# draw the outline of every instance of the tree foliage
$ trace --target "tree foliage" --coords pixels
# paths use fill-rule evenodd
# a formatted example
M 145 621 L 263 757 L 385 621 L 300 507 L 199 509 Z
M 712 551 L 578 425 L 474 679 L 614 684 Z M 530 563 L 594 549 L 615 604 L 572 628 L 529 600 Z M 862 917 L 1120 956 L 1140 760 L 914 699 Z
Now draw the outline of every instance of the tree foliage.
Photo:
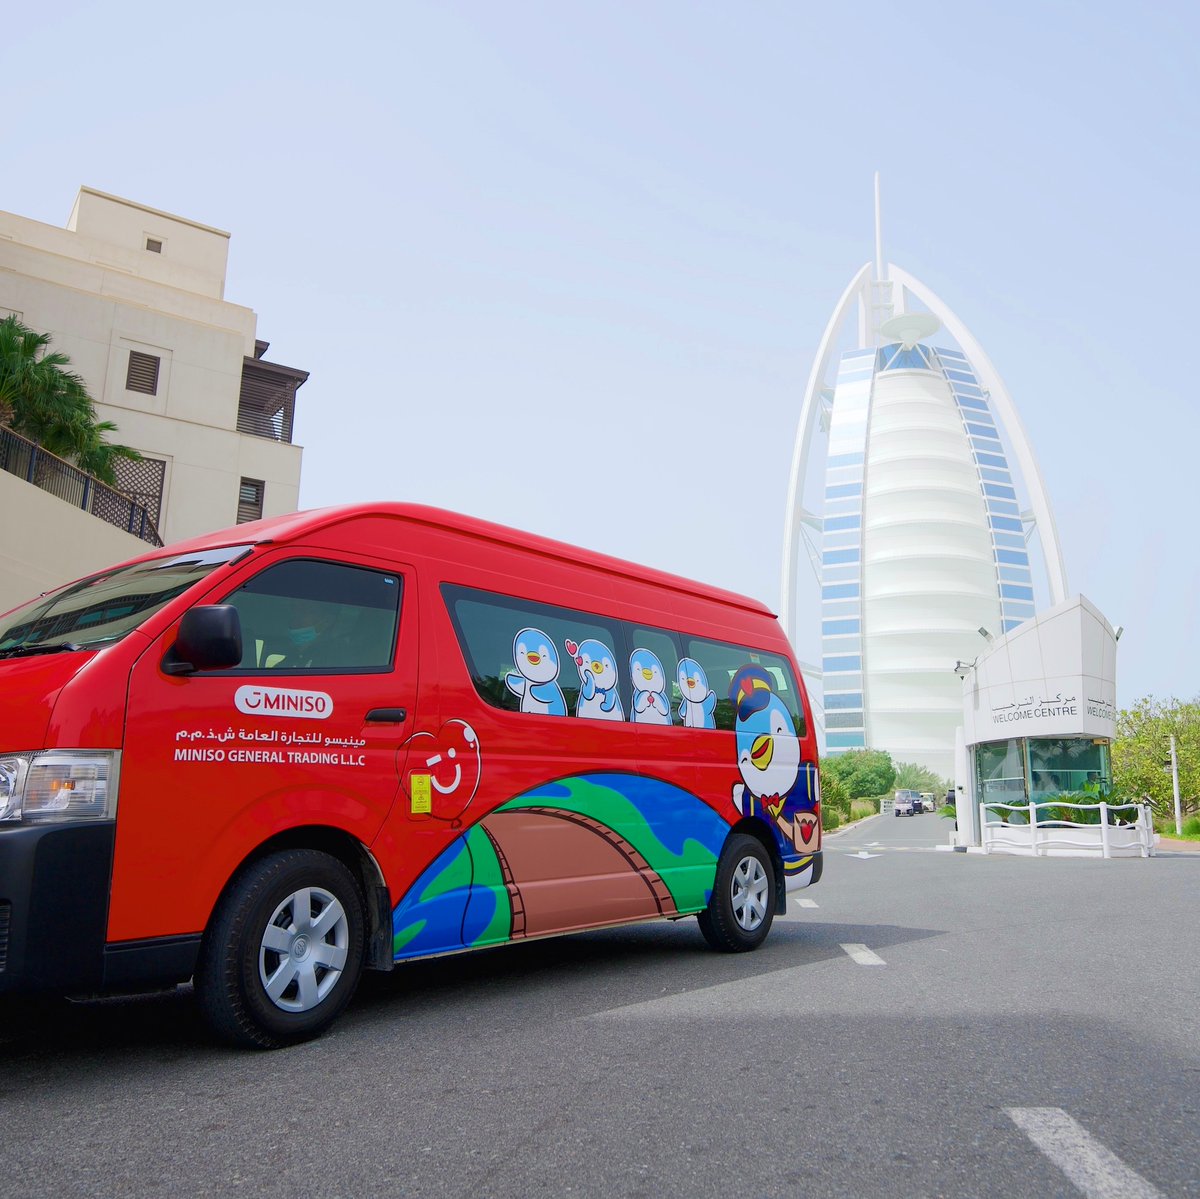
M 1174 805 L 1170 765 L 1170 735 L 1175 734 L 1182 813 L 1200 811 L 1200 698 L 1184 702 L 1173 698 L 1165 701 L 1147 697 L 1140 700 L 1131 708 L 1118 712 L 1112 752 L 1113 792 L 1130 800 L 1148 795 L 1157 815 L 1173 817 Z
M 825 758 L 822 768 L 827 771 L 829 777 L 836 778 L 852 799 L 882 795 L 892 788 L 896 773 L 890 754 L 882 750 L 863 749 L 850 751 Z
M 827 758 L 821 762 L 820 772 L 821 799 L 823 808 L 836 808 L 846 820 L 850 817 L 851 799 L 848 791 L 836 774 L 831 771 L 830 762 L 836 760 Z
M 83 379 L 71 370 L 68 355 L 49 351 L 50 335 L 34 332 L 11 315 L 0 322 L 0 422 L 52 453 L 67 460 L 109 485 L 116 485 L 115 464 L 118 458 L 140 459 L 136 450 L 108 441 L 108 436 L 117 431 L 114 422 L 99 420 Z
M 930 792 L 940 799 L 947 789 L 947 781 L 928 768 L 914 763 L 896 763 L 894 786 L 898 788 L 912 789 L 921 792 Z

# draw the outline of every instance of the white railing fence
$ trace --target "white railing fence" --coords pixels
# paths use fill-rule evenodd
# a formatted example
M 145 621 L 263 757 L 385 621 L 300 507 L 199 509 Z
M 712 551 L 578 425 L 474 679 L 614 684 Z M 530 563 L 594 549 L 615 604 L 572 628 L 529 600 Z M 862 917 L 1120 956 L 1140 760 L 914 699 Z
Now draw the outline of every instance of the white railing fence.
M 1056 800 L 1019 805 L 997 802 L 981 803 L 981 842 L 984 853 L 997 852 L 1051 856 L 1070 855 L 1111 857 L 1122 856 L 1148 857 L 1154 854 L 1155 837 L 1150 807 L 1144 804 L 1080 804 Z M 1038 815 L 1039 808 L 1099 810 L 1099 824 Z

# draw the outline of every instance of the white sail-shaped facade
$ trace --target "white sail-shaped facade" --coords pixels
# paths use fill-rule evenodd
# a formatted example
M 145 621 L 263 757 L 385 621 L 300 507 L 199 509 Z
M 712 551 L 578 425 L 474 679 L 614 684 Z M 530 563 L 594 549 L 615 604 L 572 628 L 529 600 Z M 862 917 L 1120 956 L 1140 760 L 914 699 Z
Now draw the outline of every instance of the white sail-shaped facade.
M 859 270 L 826 328 L 803 406 L 793 461 L 783 567 L 783 615 L 787 631 L 802 652 L 814 642 L 813 630 L 796 628 L 801 551 L 809 550 L 820 589 L 825 752 L 869 747 L 888 750 L 895 761 L 919 763 L 948 778 L 953 774 L 954 734 L 962 719 L 962 684 L 954 672 L 957 661 L 973 661 L 989 637 L 1007 632 L 1035 614 L 1035 590 L 1027 541 L 1035 529 L 1041 540 L 1050 604 L 1066 599 L 1066 580 L 1052 518 L 1034 457 L 1003 383 L 967 329 L 936 297 L 906 273 L 878 261 Z M 851 315 L 858 315 L 858 346 L 839 353 L 835 348 Z M 1015 479 L 1005 442 L 1020 468 Z

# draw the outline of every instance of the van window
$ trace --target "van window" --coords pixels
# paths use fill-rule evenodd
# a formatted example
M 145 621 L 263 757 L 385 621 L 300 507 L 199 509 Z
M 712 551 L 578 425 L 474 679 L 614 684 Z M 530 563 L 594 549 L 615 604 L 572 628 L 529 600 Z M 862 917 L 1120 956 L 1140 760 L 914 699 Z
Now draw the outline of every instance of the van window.
M 497 708 L 546 715 L 581 715 L 602 719 L 624 720 L 628 715 L 628 662 L 619 622 L 608 622 L 594 615 L 447 584 L 441 587 L 472 681 L 481 698 Z
M 734 705 L 729 693 L 734 677 L 744 666 L 753 665 L 763 668 L 772 679 L 772 689 L 792 716 L 798 738 L 806 735 L 806 723 L 799 690 L 789 663 L 778 655 L 734 645 L 684 636 L 683 645 L 687 656 L 699 663 L 706 675 L 709 686 L 716 695 L 715 724 L 717 729 L 733 729 L 735 725 Z
M 55 645 L 88 647 L 117 641 L 146 620 L 152 614 L 222 566 L 250 552 L 250 545 L 238 545 L 149 560 L 95 575 L 36 600 L 9 614 L 0 625 L 0 656 L 17 656 L 25 649 Z
M 237 670 L 356 672 L 390 669 L 396 637 L 402 585 L 399 575 L 325 561 L 289 560 L 264 569 L 223 601 L 238 608 L 243 633 L 243 658 Z

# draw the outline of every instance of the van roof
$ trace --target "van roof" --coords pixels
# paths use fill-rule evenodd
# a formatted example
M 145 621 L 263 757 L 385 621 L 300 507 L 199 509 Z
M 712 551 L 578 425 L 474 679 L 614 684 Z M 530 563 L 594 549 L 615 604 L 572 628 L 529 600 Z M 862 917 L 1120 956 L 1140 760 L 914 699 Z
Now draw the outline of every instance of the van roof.
M 773 617 L 774 613 L 761 601 L 738 593 L 488 521 L 430 506 L 406 503 L 375 503 L 337 506 L 307 510 L 246 523 L 167 546 L 136 559 L 141 560 L 232 545 L 265 544 L 277 541 L 293 541 L 363 517 L 383 517 L 456 533 L 496 543 L 514 545 L 529 552 L 602 569 L 634 579 L 707 598 Z

